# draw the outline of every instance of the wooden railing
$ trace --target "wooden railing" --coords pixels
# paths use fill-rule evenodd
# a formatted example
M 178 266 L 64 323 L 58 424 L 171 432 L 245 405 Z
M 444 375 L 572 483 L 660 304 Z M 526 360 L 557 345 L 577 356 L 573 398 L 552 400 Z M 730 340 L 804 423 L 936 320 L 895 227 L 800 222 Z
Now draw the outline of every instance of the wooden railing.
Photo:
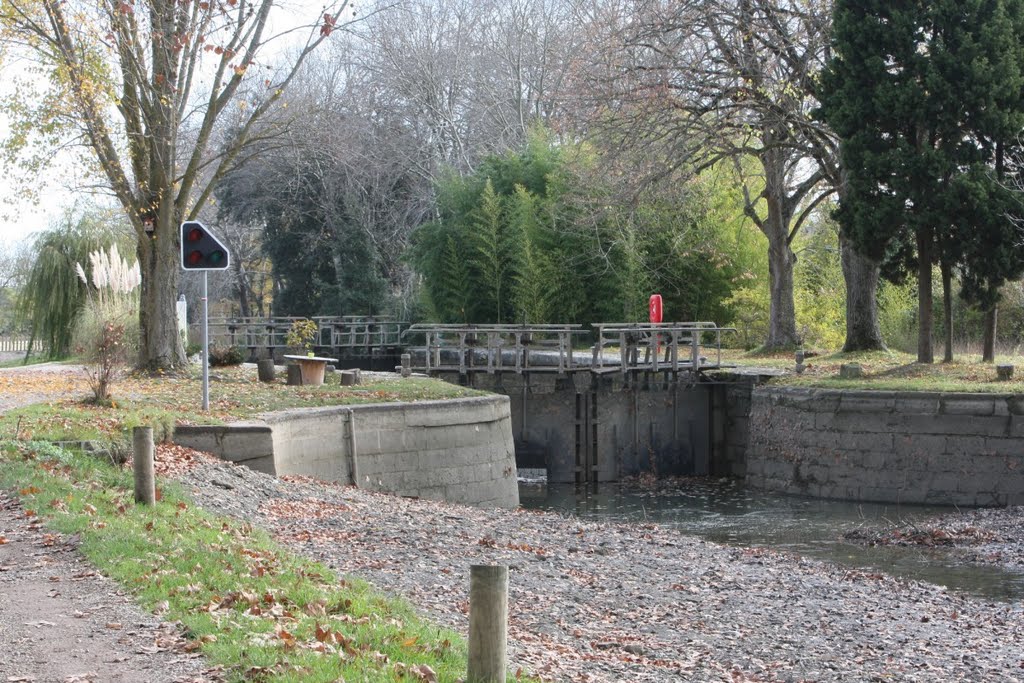
M 598 323 L 593 325 L 598 338 L 593 348 L 592 368 L 598 373 L 616 369 L 624 374 L 630 371 L 671 371 L 688 370 L 696 372 L 702 369 L 722 367 L 721 352 L 721 337 L 723 332 L 734 333 L 735 328 L 721 328 L 712 322 L 671 322 L 667 323 Z M 703 356 L 702 351 L 715 354 L 713 359 Z
M 403 336 L 411 341 L 419 337 L 424 340 L 424 365 L 418 368 L 426 372 L 458 372 L 462 374 L 473 371 L 497 372 L 512 371 L 519 373 L 528 369 L 541 372 L 563 372 L 574 369 L 573 338 L 590 333 L 579 325 L 467 325 L 417 324 L 404 331 Z M 540 355 L 531 352 L 547 352 L 543 363 L 539 362 Z
M 733 328 L 721 328 L 711 322 L 684 322 L 680 323 L 599 323 L 592 325 L 593 332 L 580 325 L 462 325 L 422 324 L 412 325 L 403 335 L 414 349 L 423 349 L 413 354 L 416 369 L 427 373 L 456 372 L 462 374 L 484 372 L 491 374 L 505 372 L 557 372 L 590 371 L 599 374 L 616 371 L 625 374 L 638 371 L 659 372 L 699 371 L 723 366 L 721 359 L 721 338 L 723 332 L 734 332 Z M 573 352 L 575 347 L 587 345 L 588 337 L 597 341 L 586 351 Z
M 401 344 L 401 333 L 409 324 L 383 318 L 359 317 L 354 316 L 309 318 L 317 324 L 318 331 L 313 348 L 335 352 L 342 350 L 355 351 L 397 347 Z M 292 317 L 254 318 L 218 318 L 209 318 L 209 332 L 210 344 L 214 346 L 236 346 L 249 349 L 252 356 L 269 355 L 290 349 L 286 338 L 294 322 L 304 318 Z

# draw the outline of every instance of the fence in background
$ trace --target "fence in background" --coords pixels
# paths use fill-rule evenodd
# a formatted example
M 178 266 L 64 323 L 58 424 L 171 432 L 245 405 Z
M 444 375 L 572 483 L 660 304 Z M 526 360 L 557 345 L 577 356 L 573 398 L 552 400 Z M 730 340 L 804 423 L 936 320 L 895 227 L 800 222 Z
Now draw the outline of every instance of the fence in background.
M 30 338 L 28 335 L 0 335 L 0 352 L 24 352 L 28 351 Z

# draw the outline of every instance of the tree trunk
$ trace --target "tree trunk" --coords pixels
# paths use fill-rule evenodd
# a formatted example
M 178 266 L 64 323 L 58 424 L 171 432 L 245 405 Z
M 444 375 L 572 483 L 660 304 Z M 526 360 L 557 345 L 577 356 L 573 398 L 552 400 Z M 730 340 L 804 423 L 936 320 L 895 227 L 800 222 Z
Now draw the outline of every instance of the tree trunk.
M 765 174 L 764 198 L 767 206 L 767 217 L 759 226 L 769 241 L 768 253 L 770 284 L 770 302 L 768 338 L 765 345 L 767 349 L 775 349 L 798 346 L 800 342 L 796 327 L 793 277 L 796 258 L 789 244 L 789 230 L 792 217 L 791 203 L 787 195 L 786 169 L 788 160 L 777 148 L 764 152 L 761 159 Z
M 994 363 L 995 355 L 994 351 L 997 327 L 998 311 L 998 306 L 994 305 L 985 312 L 983 346 L 983 355 L 982 362 Z
M 251 311 L 249 301 L 249 294 L 250 288 L 248 280 L 248 275 L 240 258 L 235 259 L 236 283 L 241 317 L 246 318 L 251 317 Z
M 940 261 L 943 292 L 944 339 L 944 346 L 945 344 L 943 363 L 948 363 L 953 361 L 953 330 L 952 307 L 952 267 L 945 258 Z
M 769 245 L 770 305 L 768 338 L 765 346 L 770 349 L 798 346 L 800 341 L 796 329 L 793 280 L 795 256 L 786 242 L 771 241 Z
M 142 278 L 140 302 L 140 336 L 139 367 L 151 371 L 174 368 L 184 364 L 186 360 L 177 327 L 177 298 L 180 266 L 178 224 L 173 220 L 172 211 L 168 210 L 158 214 L 153 238 L 140 238 L 137 252 Z
M 918 340 L 918 352 L 917 361 L 921 363 L 934 363 L 934 353 L 932 336 L 933 328 L 933 300 L 932 285 L 933 241 L 931 228 L 919 228 L 916 234 L 918 257 Z
M 880 267 L 877 262 L 857 252 L 851 242 L 840 233 L 839 237 L 841 260 L 846 292 L 846 340 L 843 348 L 844 352 L 879 350 L 886 350 L 878 320 L 877 293 Z

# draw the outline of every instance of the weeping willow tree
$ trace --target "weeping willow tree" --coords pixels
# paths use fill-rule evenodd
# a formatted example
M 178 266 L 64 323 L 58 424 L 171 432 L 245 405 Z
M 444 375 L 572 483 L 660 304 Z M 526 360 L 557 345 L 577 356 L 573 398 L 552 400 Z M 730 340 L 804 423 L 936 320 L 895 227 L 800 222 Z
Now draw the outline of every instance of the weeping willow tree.
M 69 356 L 75 322 L 86 301 L 87 289 L 76 273 L 75 263 L 88 263 L 90 253 L 117 244 L 121 250 L 131 250 L 127 225 L 118 225 L 109 214 L 99 211 L 92 211 L 78 217 L 69 212 L 54 226 L 37 236 L 31 250 L 35 257 L 26 282 L 19 293 L 16 308 L 16 317 L 30 330 L 30 340 L 26 360 L 37 343 L 47 358 L 60 358 Z

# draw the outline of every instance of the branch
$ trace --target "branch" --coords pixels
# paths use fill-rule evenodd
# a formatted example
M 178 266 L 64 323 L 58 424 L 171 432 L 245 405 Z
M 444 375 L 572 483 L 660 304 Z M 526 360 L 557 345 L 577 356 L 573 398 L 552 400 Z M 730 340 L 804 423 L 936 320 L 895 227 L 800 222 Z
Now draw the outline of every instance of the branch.
M 835 189 L 831 187 L 818 195 L 809 205 L 802 210 L 787 238 L 786 243 L 790 245 L 799 231 L 805 221 L 820 203 L 835 193 Z

